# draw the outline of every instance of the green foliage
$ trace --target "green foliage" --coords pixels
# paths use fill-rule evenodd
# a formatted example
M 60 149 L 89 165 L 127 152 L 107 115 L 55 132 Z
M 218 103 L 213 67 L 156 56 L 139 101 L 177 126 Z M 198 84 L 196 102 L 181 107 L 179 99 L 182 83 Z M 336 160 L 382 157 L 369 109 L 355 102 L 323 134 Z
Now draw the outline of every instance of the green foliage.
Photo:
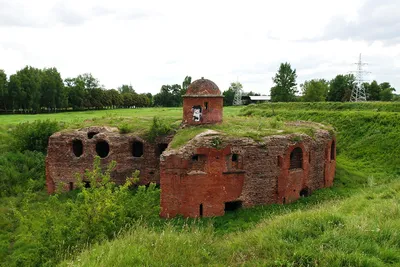
M 232 107 L 224 109 L 224 121 L 221 125 L 190 127 L 179 130 L 173 141 L 183 143 L 190 139 L 184 139 L 210 128 L 236 136 L 246 135 L 255 137 L 269 133 L 276 134 L 281 127 L 287 131 L 284 121 L 308 120 L 331 124 L 337 129 L 337 167 L 334 187 L 315 191 L 308 197 L 286 205 L 269 205 L 237 210 L 217 218 L 189 219 L 178 218 L 164 222 L 158 220 L 159 202 L 159 190 L 153 185 L 132 190 L 132 183 L 137 182 L 137 174 L 130 178 L 126 186 L 119 187 L 111 183 L 107 173 L 111 170 L 102 171 L 97 162 L 93 170 L 79 179 L 92 181 L 92 188 L 83 188 L 64 194 L 49 197 L 39 193 L 28 193 L 9 198 L 0 198 L 0 266 L 52 266 L 63 260 L 62 266 L 120 266 L 199 265 L 322 266 L 396 266 L 400 264 L 400 252 L 398 244 L 400 184 L 399 161 L 398 153 L 400 129 L 400 103 L 376 103 L 272 103 L 248 106 L 241 111 Z M 181 109 L 144 109 L 132 110 L 81 112 L 45 115 L 63 121 L 75 128 L 92 123 L 118 126 L 122 123 L 130 123 L 147 133 L 157 113 L 163 123 L 177 126 L 181 120 Z M 0 132 L 2 140 L 18 120 L 37 120 L 39 115 L 25 116 L 2 116 Z M 7 160 L 12 156 L 7 154 L 5 164 L 22 164 L 27 159 Z
M 229 89 L 223 92 L 224 99 L 223 102 L 224 102 L 223 105 L 226 106 L 232 106 L 233 104 L 234 97 L 235 95 L 235 91 L 230 87 Z
M 297 92 L 296 87 L 297 83 L 296 82 L 297 75 L 296 73 L 296 69 L 292 70 L 290 63 L 281 63 L 280 67 L 272 81 L 276 84 L 271 89 L 271 101 L 276 102 L 287 102 L 295 100 L 295 93 Z
M 183 83 L 182 81 L 182 86 L 181 93 L 180 91 L 181 96 L 185 95 L 189 86 L 192 82 L 192 78 L 191 76 L 186 76 L 184 79 Z
M 48 144 L 48 140 L 51 135 L 56 132 L 60 130 L 60 125 L 55 121 L 46 120 L 44 121 L 39 120 L 31 123 L 27 122 L 17 125 L 13 131 L 15 141 L 14 145 L 17 150 L 22 151 L 26 150 L 35 151 L 46 153 Z
M 129 133 L 133 131 L 133 126 L 130 124 L 126 123 L 122 123 L 119 127 L 119 131 L 122 135 L 123 134 Z
M 86 172 L 84 176 L 78 178 L 77 183 L 80 189 L 71 192 L 67 195 L 54 195 L 38 201 L 36 194 L 26 193 L 17 201 L 10 202 L 10 206 L 0 216 L 1 222 L 13 223 L 5 226 L 0 234 L 0 238 L 9 238 L 8 242 L 13 242 L 14 246 L 4 249 L 0 246 L 0 254 L 2 258 L 2 264 L 6 266 L 52 266 L 65 257 L 65 253 L 70 253 L 78 251 L 90 244 L 112 238 L 127 225 L 131 225 L 140 220 L 153 221 L 158 221 L 159 205 L 159 190 L 153 183 L 147 188 L 141 185 L 135 190 L 131 190 L 132 183 L 137 177 L 128 178 L 126 183 L 122 186 L 117 186 L 111 182 L 110 173 L 115 167 L 115 162 L 110 164 L 104 172 L 100 165 L 100 160 L 97 156 L 94 162 L 93 170 Z M 82 181 L 91 181 L 91 188 L 86 188 L 82 185 Z
M 304 205 L 305 198 L 302 204 L 276 205 L 261 207 L 226 215 L 225 224 L 220 227 L 225 229 L 231 225 L 244 226 L 256 214 L 261 217 L 261 221 L 250 228 L 238 228 L 238 233 L 227 233 L 222 236 L 215 234 L 215 228 L 209 223 L 185 221 L 178 229 L 169 223 L 160 230 L 140 224 L 132 227 L 130 231 L 114 240 L 97 245 L 69 261 L 63 262 L 60 266 L 121 266 L 144 265 L 154 266 L 163 265 L 177 265 L 182 266 L 201 265 L 234 266 L 238 265 L 259 266 L 375 266 L 398 265 L 400 261 L 397 229 L 400 225 L 398 219 L 399 211 L 397 202 L 400 196 L 400 183 L 395 182 L 393 191 L 389 186 L 370 188 L 351 196 L 322 203 L 316 199 L 313 205 Z M 206 221 L 221 220 L 217 218 Z M 323 195 L 318 191 L 318 196 Z
M 159 94 L 154 95 L 154 106 L 175 107 L 181 106 L 182 104 L 182 96 L 181 98 L 182 89 L 180 85 L 179 84 L 176 84 L 172 85 L 163 85 L 160 90 Z
M 380 95 L 380 100 L 385 101 L 392 101 L 393 99 L 393 90 L 391 88 L 387 88 L 387 89 L 382 90 L 379 95 Z
M 172 131 L 172 127 L 164 121 L 158 117 L 153 117 L 153 122 L 151 126 L 148 134 L 148 138 L 150 141 L 154 141 L 157 137 L 166 135 L 168 134 Z
M 44 189 L 45 183 L 45 172 L 44 155 L 39 152 L 24 151 L 26 152 L 8 152 L 0 154 L 0 197 L 10 196 L 20 194 L 29 189 L 33 191 L 39 191 Z
M 223 142 L 222 142 L 221 138 L 217 137 L 214 137 L 211 141 L 212 148 L 213 147 L 217 149 L 220 149 Z
M 306 81 L 301 85 L 302 89 L 302 100 L 306 102 L 322 102 L 326 100 L 326 98 L 329 88 L 329 84 L 325 80 L 321 79 L 317 80 L 314 80 Z
M 343 102 L 345 101 L 349 101 L 351 96 L 351 92 L 355 85 L 355 76 L 352 74 L 348 74 L 346 75 L 338 75 L 333 79 L 330 82 L 329 91 L 327 95 L 327 100 L 330 101 L 339 101 Z
M 6 73 L 1 69 L 0 70 L 0 110 L 7 110 L 8 92 L 8 82 Z

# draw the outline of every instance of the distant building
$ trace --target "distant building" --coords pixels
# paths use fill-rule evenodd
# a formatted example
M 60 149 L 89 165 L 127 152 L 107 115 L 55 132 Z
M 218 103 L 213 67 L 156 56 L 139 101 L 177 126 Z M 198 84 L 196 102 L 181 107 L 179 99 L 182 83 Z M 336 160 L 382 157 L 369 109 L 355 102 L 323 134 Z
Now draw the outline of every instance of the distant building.
M 255 103 L 257 103 L 271 101 L 271 100 L 270 96 L 242 96 L 242 100 L 245 105 Z

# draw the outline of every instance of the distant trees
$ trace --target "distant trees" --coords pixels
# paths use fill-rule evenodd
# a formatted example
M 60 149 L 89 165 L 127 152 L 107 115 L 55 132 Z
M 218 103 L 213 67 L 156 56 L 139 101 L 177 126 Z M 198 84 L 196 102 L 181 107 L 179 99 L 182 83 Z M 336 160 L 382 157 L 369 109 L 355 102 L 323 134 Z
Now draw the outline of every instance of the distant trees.
M 0 110 L 5 109 L 3 110 L 7 110 L 8 91 L 8 82 L 6 73 L 4 71 L 0 69 Z
M 107 90 L 100 84 L 99 80 L 89 73 L 82 74 L 72 78 L 67 78 L 63 81 L 61 75 L 56 68 L 51 68 L 39 69 L 27 66 L 9 77 L 9 80 L 3 70 L 0 70 L 0 111 L 15 111 L 28 113 L 49 112 L 64 109 L 97 109 L 108 108 L 131 107 L 146 107 L 152 105 L 152 96 L 150 93 L 146 94 L 137 94 L 131 85 L 123 85 L 117 90 L 113 89 Z
M 224 106 L 232 106 L 234 101 L 235 95 L 238 91 L 242 91 L 243 89 L 243 85 L 239 82 L 232 82 L 230 85 L 229 89 L 223 92 L 224 99 L 223 102 Z
M 327 101 L 342 101 L 342 102 L 351 100 L 350 99 L 352 90 L 355 85 L 355 76 L 352 74 L 349 74 L 345 75 L 338 75 L 333 79 L 330 81 L 328 94 L 327 95 Z
M 314 79 L 309 81 L 305 81 L 301 86 L 302 92 L 302 100 L 306 102 L 320 102 L 325 101 L 329 90 L 329 84 L 326 80 L 322 79 Z
M 182 86 L 178 84 L 168 85 L 162 85 L 160 92 L 153 97 L 153 106 L 177 107 L 182 105 L 182 96 L 187 93 L 186 92 L 188 88 L 188 87 L 191 83 L 192 78 L 189 76 L 185 76 L 183 83 L 182 81 Z
M 154 106 L 175 107 L 176 107 L 180 106 L 182 101 L 181 98 L 181 93 L 182 87 L 178 84 L 175 84 L 171 85 L 163 85 L 160 90 L 160 93 L 154 95 Z
M 297 91 L 296 84 L 297 86 L 296 80 L 297 78 L 296 69 L 292 70 L 290 63 L 281 63 L 279 70 L 273 78 L 273 82 L 276 84 L 271 89 L 271 101 L 276 102 L 285 102 L 294 101 L 296 97 L 295 94 Z

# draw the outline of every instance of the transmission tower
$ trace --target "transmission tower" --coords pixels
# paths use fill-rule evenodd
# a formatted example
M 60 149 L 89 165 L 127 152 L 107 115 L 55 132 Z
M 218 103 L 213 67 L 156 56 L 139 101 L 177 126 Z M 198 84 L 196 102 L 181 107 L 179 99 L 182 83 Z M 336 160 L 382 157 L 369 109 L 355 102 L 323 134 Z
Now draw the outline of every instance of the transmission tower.
M 357 66 L 357 70 L 355 71 L 354 72 L 356 76 L 356 84 L 352 89 L 352 91 L 350 101 L 353 102 L 361 102 L 366 101 L 366 94 L 363 82 L 365 82 L 364 77 L 364 76 L 370 72 L 363 70 L 363 66 L 368 65 L 367 63 L 363 63 L 361 57 L 361 53 L 359 56 L 359 60 L 356 64 Z
M 235 91 L 234 99 L 233 101 L 233 105 L 242 105 L 242 90 L 239 88 L 238 87 Z
M 242 98 L 243 92 L 241 88 L 239 87 L 239 83 L 237 78 L 236 87 L 235 89 L 234 87 L 235 93 L 233 103 L 233 105 L 242 105 Z

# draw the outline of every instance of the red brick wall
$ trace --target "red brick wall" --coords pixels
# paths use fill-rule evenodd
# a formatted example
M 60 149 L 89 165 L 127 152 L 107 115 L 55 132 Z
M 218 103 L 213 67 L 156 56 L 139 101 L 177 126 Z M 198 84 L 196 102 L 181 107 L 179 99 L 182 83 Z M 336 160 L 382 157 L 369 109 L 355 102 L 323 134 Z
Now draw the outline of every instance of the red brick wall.
M 112 180 L 118 184 L 123 184 L 127 177 L 131 177 L 132 173 L 136 170 L 140 170 L 140 184 L 147 184 L 151 182 L 159 183 L 159 159 L 157 143 L 152 144 L 136 136 L 122 135 L 117 132 L 110 132 L 102 130 L 102 127 L 92 127 L 91 129 L 79 131 L 57 133 L 51 136 L 49 140 L 48 153 L 46 159 L 46 180 L 48 192 L 53 193 L 59 184 L 64 184 L 65 189 L 69 190 L 69 182 L 76 183 L 75 174 L 79 173 L 83 174 L 85 170 L 93 168 L 93 158 L 97 155 L 96 148 L 96 143 L 101 140 L 107 141 L 110 149 L 108 156 L 101 159 L 101 165 L 105 167 L 114 159 L 117 163 L 116 169 L 111 174 Z M 75 139 L 83 141 L 83 155 L 77 158 L 72 151 L 72 143 Z M 134 141 L 139 141 L 143 143 L 143 155 L 140 157 L 133 157 L 132 152 L 132 145 Z M 91 131 L 99 131 L 102 131 L 89 140 L 87 133 Z M 158 140 L 158 143 L 169 143 L 170 138 L 164 138 L 165 140 Z
M 335 177 L 336 161 L 336 139 L 332 139 L 326 146 L 325 161 L 324 183 L 324 187 L 329 187 L 333 185 L 334 175 Z M 331 150 L 333 141 L 334 142 L 333 147 L 333 151 Z
M 161 186 L 162 190 L 161 201 L 161 217 L 173 217 L 180 214 L 186 217 L 200 217 L 200 205 L 202 205 L 202 216 L 207 217 L 224 215 L 225 202 L 237 200 L 241 193 L 244 179 L 244 173 L 240 168 L 240 158 L 231 165 L 231 150 L 229 146 L 222 150 L 218 150 L 214 148 L 199 148 L 195 151 L 201 164 L 197 161 L 193 161 L 193 157 L 190 154 L 188 158 L 181 158 L 174 155 L 166 157 L 165 161 L 161 161 Z
M 247 138 L 225 138 L 220 135 L 224 149 L 218 150 L 211 148 L 215 134 L 198 136 L 177 151 L 171 150 L 161 157 L 161 170 L 160 174 L 161 190 L 161 217 L 173 217 L 180 214 L 186 217 L 199 217 L 199 205 L 203 203 L 203 216 L 215 216 L 224 214 L 224 203 L 230 201 L 241 200 L 244 207 L 250 207 L 255 205 L 292 202 L 301 197 L 301 193 L 306 196 L 316 189 L 332 185 L 335 169 L 335 162 L 326 159 L 330 152 L 332 137 L 327 131 L 319 131 L 314 138 L 301 134 L 301 141 L 292 141 L 294 136 L 277 136 L 265 137 L 260 143 Z M 302 168 L 296 169 L 290 169 L 290 155 L 293 150 L 298 147 L 302 149 Z M 241 170 L 245 173 L 233 173 L 232 179 L 226 171 L 230 169 Z M 191 162 L 193 154 L 200 154 L 205 156 L 199 156 L 196 162 Z M 232 154 L 238 154 L 237 161 L 232 161 Z M 330 183 L 325 182 L 328 176 Z
M 290 145 L 283 157 L 283 161 L 279 178 L 278 179 L 278 190 L 277 203 L 289 203 L 299 198 L 301 190 L 308 188 L 309 170 L 309 153 L 303 142 L 295 145 Z M 302 168 L 296 168 L 290 169 L 291 161 L 291 154 L 295 148 L 301 148 L 303 154 L 302 157 Z
M 222 122 L 223 114 L 223 97 L 205 97 L 185 96 L 183 99 L 183 120 L 184 124 L 192 125 L 207 124 L 218 123 Z M 201 121 L 197 122 L 193 120 L 193 113 L 192 106 L 202 106 L 202 112 Z M 206 109 L 205 103 L 208 102 L 208 108 Z

